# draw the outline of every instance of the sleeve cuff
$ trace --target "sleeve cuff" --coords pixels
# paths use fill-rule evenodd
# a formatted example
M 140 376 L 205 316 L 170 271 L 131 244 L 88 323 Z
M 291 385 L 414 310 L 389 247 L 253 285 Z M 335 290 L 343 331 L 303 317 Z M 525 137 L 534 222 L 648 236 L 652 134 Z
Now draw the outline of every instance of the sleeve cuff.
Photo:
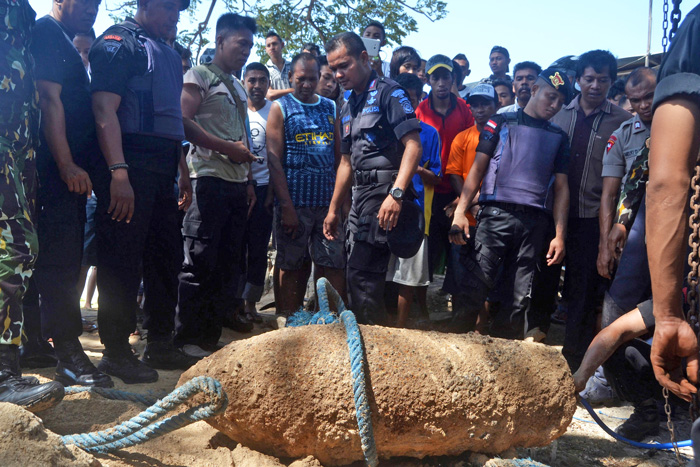
M 668 99 L 676 96 L 683 95 L 688 96 L 697 101 L 700 101 L 700 76 L 693 73 L 677 73 L 666 77 L 660 81 L 655 90 L 653 109 L 655 111 L 659 105 Z
M 402 122 L 394 128 L 394 132 L 396 136 L 399 140 L 409 133 L 415 131 L 420 132 L 422 129 L 419 120 L 415 118 L 411 118 Z
M 608 177 L 623 178 L 625 175 L 624 166 L 612 165 L 603 165 L 602 172 L 602 177 Z

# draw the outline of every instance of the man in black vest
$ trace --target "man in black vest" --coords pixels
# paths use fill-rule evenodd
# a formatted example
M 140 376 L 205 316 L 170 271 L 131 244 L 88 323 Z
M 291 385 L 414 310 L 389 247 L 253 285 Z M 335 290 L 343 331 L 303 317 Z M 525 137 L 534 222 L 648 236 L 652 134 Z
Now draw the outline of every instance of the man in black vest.
M 118 377 L 128 384 L 154 382 L 159 376 L 153 368 L 169 369 L 186 368 L 195 361 L 174 348 L 172 342 L 177 295 L 177 275 L 182 263 L 182 247 L 176 198 L 172 189 L 182 154 L 180 145 L 184 137 L 180 98 L 183 84 L 181 57 L 163 41 L 176 29 L 180 11 L 188 8 L 189 0 L 139 0 L 135 16 L 106 30 L 95 42 L 90 52 L 92 100 L 99 142 L 106 162 L 96 174 L 94 186 L 98 200 L 97 214 L 99 311 L 98 318 L 101 339 L 105 347 L 103 358 L 98 368 L 105 373 Z M 135 306 L 142 269 L 145 293 L 143 328 L 148 329 L 148 341 L 142 361 L 136 359 L 129 345 L 129 336 L 136 328 Z M 191 190 L 187 170 L 180 170 L 180 192 Z

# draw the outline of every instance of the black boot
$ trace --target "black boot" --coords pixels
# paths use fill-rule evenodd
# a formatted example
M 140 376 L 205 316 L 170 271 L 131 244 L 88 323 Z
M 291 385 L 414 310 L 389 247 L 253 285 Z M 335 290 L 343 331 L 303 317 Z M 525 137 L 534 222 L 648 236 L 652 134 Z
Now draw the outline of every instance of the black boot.
M 85 353 L 78 338 L 65 340 L 55 339 L 54 343 L 58 361 L 56 369 L 55 380 L 66 386 L 80 385 L 81 386 L 93 386 L 97 387 L 110 388 L 114 386 L 112 379 L 107 375 L 99 371 L 92 363 L 89 358 Z
M 658 434 L 660 419 L 656 403 L 654 399 L 649 399 L 634 407 L 634 411 L 628 420 L 627 420 L 615 430 L 618 434 L 628 439 L 635 441 L 640 441 L 649 436 Z
M 22 368 L 46 368 L 55 367 L 57 364 L 57 359 L 53 347 L 45 340 L 39 336 L 34 337 L 30 337 L 28 341 L 19 348 L 20 364 Z
M 139 360 L 134 354 L 128 342 L 123 345 L 106 345 L 103 353 L 103 357 L 97 367 L 98 370 L 109 375 L 120 378 L 124 383 L 129 384 L 152 383 L 158 381 L 158 372 Z
M 18 347 L 13 345 L 0 345 L 0 402 L 7 402 L 21 406 L 32 412 L 39 412 L 53 407 L 64 398 L 64 389 L 62 385 L 55 381 L 39 385 L 34 378 L 22 378 L 19 363 L 19 354 Z
M 169 341 L 151 341 L 149 340 L 144 351 L 143 357 L 140 359 L 145 363 L 152 368 L 167 370 L 185 370 L 197 363 L 199 358 L 185 354 L 181 349 L 177 348 Z

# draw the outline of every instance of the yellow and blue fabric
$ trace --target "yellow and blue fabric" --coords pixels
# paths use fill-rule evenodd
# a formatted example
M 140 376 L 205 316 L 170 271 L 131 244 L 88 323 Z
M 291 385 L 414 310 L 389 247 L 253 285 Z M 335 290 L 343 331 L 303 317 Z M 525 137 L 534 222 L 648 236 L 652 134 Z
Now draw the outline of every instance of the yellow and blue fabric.
M 419 164 L 419 166 L 431 171 L 438 177 L 442 177 L 441 162 L 441 143 L 438 131 L 430 125 L 420 122 L 421 129 L 420 136 L 423 152 Z M 415 202 L 423 209 L 425 221 L 425 235 L 429 234 L 430 219 L 432 215 L 432 204 L 434 193 L 434 187 L 431 185 L 424 185 L 423 181 L 419 174 L 415 174 L 412 180 L 412 184 L 416 193 L 416 198 Z

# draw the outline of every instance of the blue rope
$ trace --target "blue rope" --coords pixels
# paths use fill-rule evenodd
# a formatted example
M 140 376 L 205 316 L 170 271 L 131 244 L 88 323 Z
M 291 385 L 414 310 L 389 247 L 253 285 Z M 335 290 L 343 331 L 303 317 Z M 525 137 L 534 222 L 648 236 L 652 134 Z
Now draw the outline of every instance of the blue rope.
M 620 435 L 608 427 L 599 417 L 587 401 L 582 398 L 581 403 L 586 409 L 598 425 L 608 434 L 617 440 L 635 447 L 646 449 L 665 450 L 674 449 L 673 443 L 663 443 L 655 444 L 643 443 L 630 440 Z M 683 447 L 692 446 L 692 440 L 685 440 L 677 443 L 677 447 Z
M 525 459 L 499 459 L 498 463 L 499 467 L 504 467 L 509 466 L 516 467 L 547 467 L 546 465 L 533 460 L 530 457 Z
M 374 437 L 371 416 L 371 410 L 367 394 L 367 387 L 364 369 L 366 360 L 360 329 L 353 313 L 347 309 L 341 297 L 325 278 L 320 278 L 317 282 L 317 295 L 320 311 L 314 314 L 300 310 L 287 320 L 287 327 L 295 327 L 313 324 L 330 324 L 338 321 L 338 316 L 331 311 L 331 302 L 335 305 L 340 315 L 339 317 L 345 327 L 349 351 L 353 386 L 354 401 L 362 448 L 366 462 L 371 467 L 375 467 L 379 465 L 378 454 Z
M 210 377 L 200 376 L 194 378 L 173 391 L 167 396 L 133 418 L 107 430 L 88 433 L 62 436 L 62 441 L 66 444 L 74 444 L 87 452 L 104 453 L 137 445 L 203 419 L 209 418 L 225 410 L 228 403 L 227 395 L 223 390 L 219 381 Z M 180 405 L 199 392 L 205 393 L 211 401 L 191 408 L 179 414 L 157 421 L 156 420 L 167 412 Z M 105 397 L 126 400 L 134 400 L 133 395 L 122 391 L 110 390 L 98 390 L 94 389 L 88 392 L 102 393 Z M 71 389 L 70 393 L 84 392 L 79 390 Z

